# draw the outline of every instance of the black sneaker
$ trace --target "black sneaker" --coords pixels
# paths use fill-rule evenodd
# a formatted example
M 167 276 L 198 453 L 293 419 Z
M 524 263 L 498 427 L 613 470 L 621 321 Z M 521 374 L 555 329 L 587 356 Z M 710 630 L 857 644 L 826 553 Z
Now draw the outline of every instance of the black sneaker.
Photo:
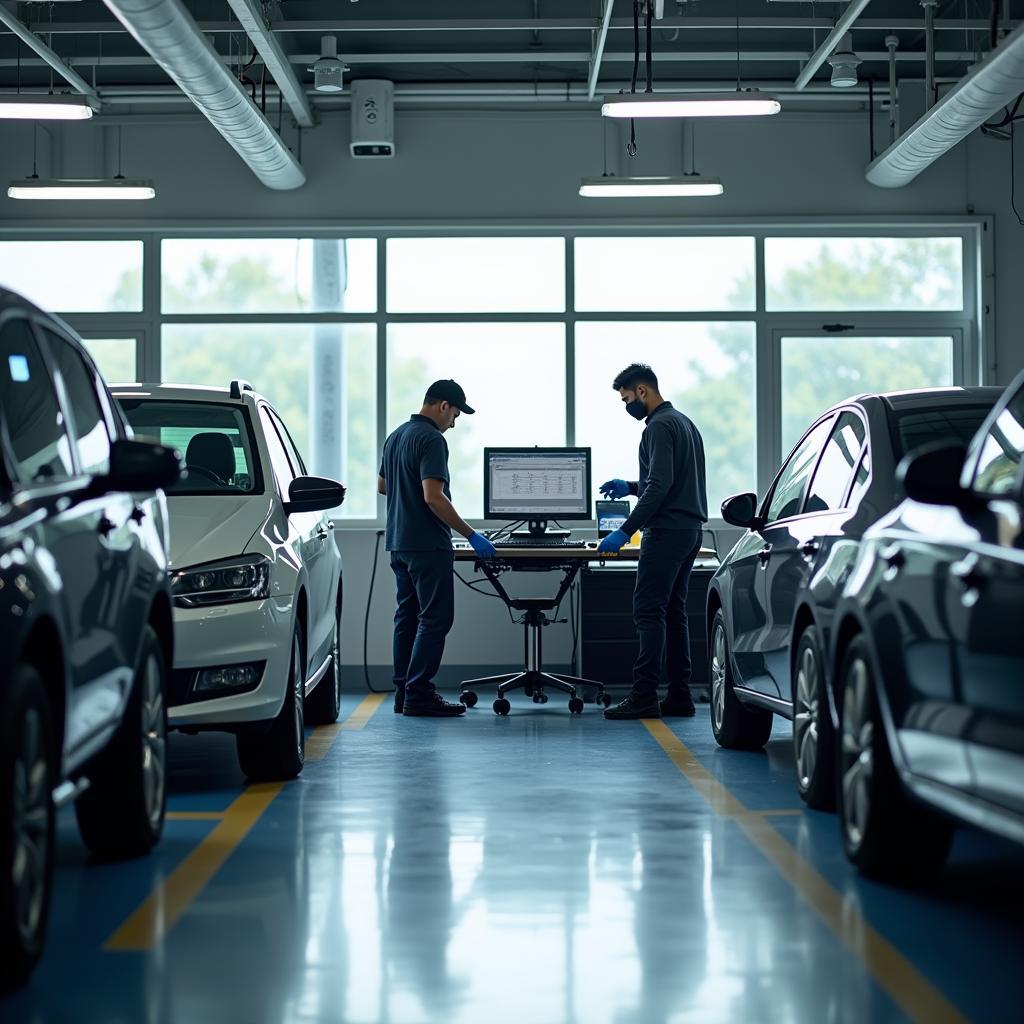
M 636 695 L 632 693 L 619 703 L 605 710 L 603 715 L 607 719 L 617 720 L 626 719 L 657 719 L 661 717 L 661 713 L 656 692 L 649 695 Z
M 432 698 L 425 701 L 409 702 L 405 704 L 403 714 L 412 717 L 455 717 L 465 714 L 466 708 L 462 703 L 452 703 L 445 700 L 439 694 L 435 694 Z
M 405 692 L 404 687 L 400 689 L 396 689 L 394 697 L 394 705 L 393 709 L 395 714 L 403 714 L 405 701 Z
M 693 717 L 695 713 L 695 707 L 690 694 L 688 688 L 679 689 L 669 688 L 665 699 L 660 702 L 660 712 L 663 717 Z

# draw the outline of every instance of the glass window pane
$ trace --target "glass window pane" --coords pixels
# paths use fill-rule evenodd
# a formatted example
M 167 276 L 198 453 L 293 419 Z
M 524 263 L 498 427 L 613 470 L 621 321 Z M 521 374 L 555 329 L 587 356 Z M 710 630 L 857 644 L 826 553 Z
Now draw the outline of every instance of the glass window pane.
M 947 337 L 859 337 L 833 335 L 818 337 L 783 337 L 781 345 L 782 450 L 788 450 L 812 421 L 829 407 L 857 394 L 953 385 L 953 338 Z
M 849 507 L 854 508 L 858 507 L 862 498 L 866 491 L 870 480 L 871 468 L 870 448 L 865 447 L 862 457 L 858 465 L 849 501 Z
M 282 441 L 279 436 L 275 425 L 266 407 L 261 405 L 260 412 L 260 418 L 266 443 L 269 453 L 278 491 L 282 498 L 288 499 L 290 482 L 294 479 L 294 474 Z
M 45 331 L 49 351 L 64 382 L 64 388 L 74 425 L 72 434 L 78 455 L 80 471 L 90 475 L 99 475 L 108 472 L 110 456 L 110 439 L 97 394 L 93 376 L 80 356 L 66 341 L 50 332 Z
M 95 361 L 103 377 L 108 383 L 119 382 L 133 382 L 138 380 L 136 365 L 136 338 L 91 339 L 83 339 L 84 346 Z
M 87 312 L 142 311 L 143 242 L 139 240 L 97 241 L 0 241 L 0 285 L 18 292 L 45 310 L 59 312 Z
M 865 435 L 865 429 L 860 417 L 845 411 L 840 417 L 824 449 L 810 486 L 804 512 L 814 512 L 841 508 L 854 466 L 858 460 Z
M 559 312 L 565 311 L 565 239 L 556 237 L 464 237 L 460 238 L 393 238 L 387 240 L 387 309 L 395 313 L 432 313 Z
M 578 322 L 575 331 L 575 443 L 593 448 L 593 478 L 595 486 L 612 477 L 636 479 L 638 471 L 638 446 L 643 427 L 623 412 L 623 404 L 611 385 L 617 373 L 634 360 L 649 363 L 657 373 L 662 394 L 696 423 L 705 443 L 709 514 L 717 518 L 722 500 L 733 493 L 755 490 L 754 354 L 755 350 L 755 325 L 747 322 L 703 322 L 681 323 L 657 322 Z
M 991 409 L 991 405 L 956 406 L 899 412 L 895 417 L 897 442 L 897 458 L 910 453 L 926 445 L 940 443 L 948 445 L 957 444 L 968 447 Z
M 345 518 L 374 518 L 376 514 L 376 471 L 379 452 L 376 435 L 376 327 L 371 324 L 165 324 L 162 335 L 162 380 L 227 387 L 233 377 L 246 379 L 273 404 L 280 414 L 311 473 L 337 479 L 349 487 L 346 501 L 333 515 Z
M 550 323 L 470 324 L 391 324 L 387 331 L 387 422 L 389 431 L 420 410 L 427 387 L 437 379 L 454 378 L 464 389 L 475 414 L 459 416 L 455 427 L 444 435 L 449 446 L 452 501 L 463 517 L 481 518 L 483 511 L 483 446 L 565 446 L 565 346 L 563 325 Z
M 975 489 L 980 492 L 993 495 L 1006 495 L 1013 491 L 1024 451 L 1024 390 L 1021 390 L 998 417 L 986 436 L 979 459 L 974 482 Z
M 802 441 L 782 469 L 772 495 L 766 519 L 769 523 L 796 515 L 800 512 L 807 481 L 813 469 L 821 447 L 827 436 L 832 420 L 827 419 L 815 427 Z
M 753 237 L 589 237 L 575 239 L 575 308 L 579 311 L 609 312 L 614 311 L 746 311 L 755 309 L 755 246 Z
M 248 239 L 168 239 L 161 242 L 162 310 L 167 314 L 324 312 L 365 313 L 376 311 L 377 272 L 375 239 L 306 239 L 298 238 Z
M 766 308 L 770 311 L 851 310 L 961 310 L 963 306 L 963 242 L 961 238 L 897 238 L 787 237 L 765 239 Z
M 34 336 L 24 320 L 8 321 L 0 333 L 0 413 L 5 420 L 16 472 L 24 482 L 44 483 L 67 478 L 74 472 L 68 439 L 54 389 Z

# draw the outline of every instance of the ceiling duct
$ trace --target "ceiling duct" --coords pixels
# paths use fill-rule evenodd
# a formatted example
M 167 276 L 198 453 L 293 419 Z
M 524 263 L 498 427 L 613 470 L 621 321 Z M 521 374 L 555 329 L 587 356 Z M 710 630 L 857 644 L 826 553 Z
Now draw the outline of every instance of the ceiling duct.
M 281 190 L 296 189 L 307 180 L 301 166 L 235 78 L 227 69 L 180 0 L 104 0 L 106 5 L 134 38 L 181 89 L 243 159 L 261 182 L 269 188 Z
M 866 179 L 878 187 L 895 188 L 905 186 L 937 159 L 950 150 L 1001 108 L 1013 102 L 1024 90 L 1024 23 L 1009 35 L 969 74 L 867 167 Z

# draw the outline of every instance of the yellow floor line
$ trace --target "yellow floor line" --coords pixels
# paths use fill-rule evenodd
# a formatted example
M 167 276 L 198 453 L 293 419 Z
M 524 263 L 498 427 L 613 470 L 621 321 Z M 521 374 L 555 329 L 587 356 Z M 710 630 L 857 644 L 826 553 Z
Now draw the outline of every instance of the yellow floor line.
M 368 694 L 345 721 L 316 727 L 307 739 L 305 761 L 321 761 L 327 756 L 339 732 L 343 730 L 355 730 L 362 729 L 382 703 L 387 694 Z
M 675 765 L 717 814 L 734 818 L 747 836 L 807 902 L 846 948 L 863 962 L 877 982 L 911 1019 L 929 1024 L 959 1024 L 967 1020 L 901 953 L 868 924 L 856 907 L 845 904 L 840 893 L 767 822 L 764 815 L 777 812 L 751 812 L 705 769 L 672 731 L 661 721 L 645 720 L 644 725 Z
M 218 824 L 190 855 L 172 872 L 128 918 L 107 941 L 103 948 L 108 951 L 147 951 L 159 944 L 249 832 L 282 788 L 283 783 L 256 784 L 245 790 L 229 807 Z
M 192 812 L 188 811 L 172 812 L 168 811 L 165 816 L 167 820 L 200 820 L 219 821 L 224 818 L 224 812 Z
M 384 693 L 371 693 L 365 697 L 348 718 L 340 726 L 340 730 L 362 730 L 384 701 L 388 694 Z

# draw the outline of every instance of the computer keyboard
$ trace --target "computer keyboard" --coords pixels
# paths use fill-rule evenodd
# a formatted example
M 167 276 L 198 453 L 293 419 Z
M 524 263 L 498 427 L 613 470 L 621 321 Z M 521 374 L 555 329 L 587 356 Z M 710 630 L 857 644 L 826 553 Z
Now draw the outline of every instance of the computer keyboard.
M 567 537 L 554 537 L 540 536 L 538 537 L 506 537 L 498 539 L 490 538 L 497 548 L 579 548 L 585 546 L 585 542 L 579 538 Z

